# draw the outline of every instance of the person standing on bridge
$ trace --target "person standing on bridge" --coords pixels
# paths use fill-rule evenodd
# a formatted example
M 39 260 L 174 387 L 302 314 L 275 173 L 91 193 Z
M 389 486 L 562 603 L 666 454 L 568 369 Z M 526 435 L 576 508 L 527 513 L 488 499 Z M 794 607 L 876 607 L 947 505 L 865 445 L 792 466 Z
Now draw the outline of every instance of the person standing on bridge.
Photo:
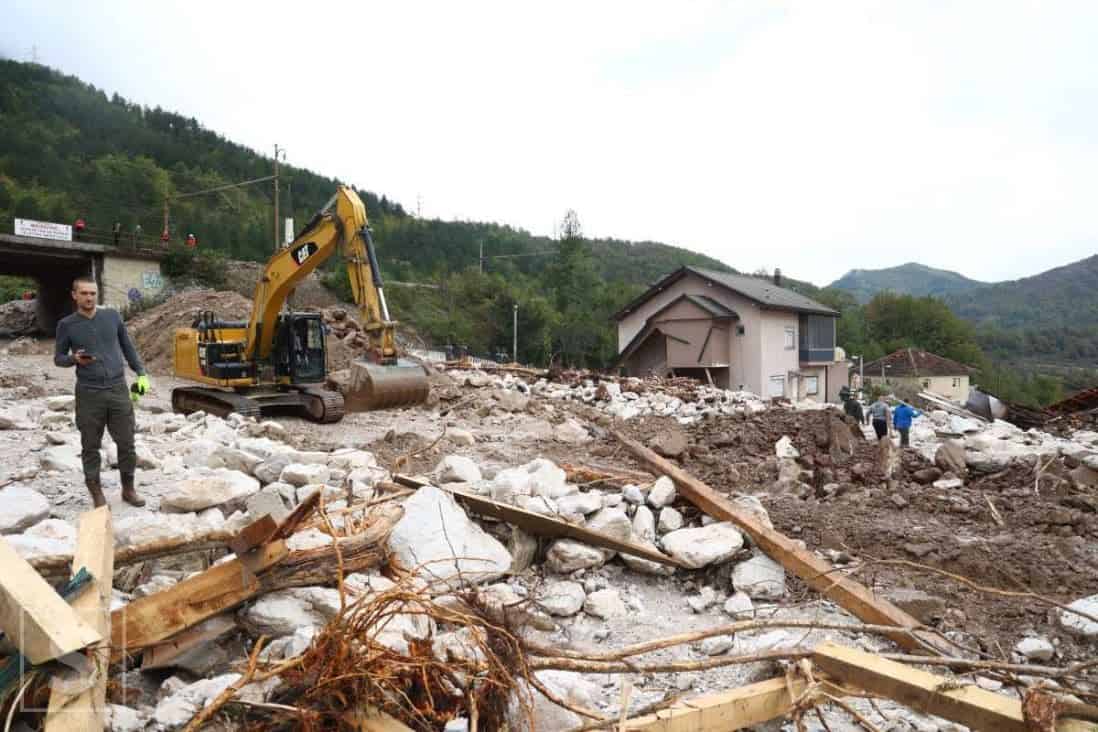
M 91 277 L 80 277 L 73 281 L 72 296 L 78 310 L 60 321 L 57 327 L 54 362 L 57 367 L 76 367 L 75 409 L 76 423 L 81 435 L 83 469 L 87 486 L 95 507 L 106 505 L 100 474 L 100 448 L 105 427 L 118 447 L 118 458 L 123 500 L 134 506 L 144 506 L 146 501 L 137 494 L 135 483 L 136 466 L 134 400 L 150 388 L 149 379 L 119 313 L 113 309 L 97 307 L 97 285 Z M 133 388 L 127 390 L 123 359 L 138 376 Z

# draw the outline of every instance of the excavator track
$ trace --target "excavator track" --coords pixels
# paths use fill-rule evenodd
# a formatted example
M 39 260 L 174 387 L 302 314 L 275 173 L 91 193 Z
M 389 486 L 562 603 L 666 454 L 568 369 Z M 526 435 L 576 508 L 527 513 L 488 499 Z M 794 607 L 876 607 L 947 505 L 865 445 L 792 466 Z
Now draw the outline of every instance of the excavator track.
M 345 413 L 344 397 L 339 392 L 317 388 L 301 391 L 302 395 L 306 397 L 305 411 L 307 418 L 312 421 L 325 424 L 334 423 L 341 421 Z
M 309 387 L 284 391 L 256 392 L 248 394 L 201 387 L 183 387 L 172 390 L 173 411 L 188 414 L 199 410 L 223 418 L 234 412 L 249 417 L 260 418 L 265 411 L 291 412 L 311 421 L 325 424 L 339 422 L 345 414 L 344 399 L 340 393 L 317 387 Z
M 175 412 L 185 414 L 201 411 L 223 418 L 234 412 L 241 414 L 242 416 L 259 418 L 261 414 L 260 405 L 248 397 L 239 393 L 199 387 L 181 387 L 172 390 L 172 407 Z

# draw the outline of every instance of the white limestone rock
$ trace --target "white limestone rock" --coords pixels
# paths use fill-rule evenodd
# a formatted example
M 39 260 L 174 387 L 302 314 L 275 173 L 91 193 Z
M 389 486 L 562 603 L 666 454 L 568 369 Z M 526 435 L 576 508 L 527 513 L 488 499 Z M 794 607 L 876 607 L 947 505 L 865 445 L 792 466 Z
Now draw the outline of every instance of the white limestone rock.
M 328 482 L 331 475 L 330 470 L 326 465 L 314 464 L 291 463 L 282 469 L 278 481 L 301 487 L 310 484 L 323 484 Z
M 42 470 L 55 470 L 61 472 L 79 472 L 83 470 L 79 446 L 66 444 L 46 448 L 40 455 L 39 460 Z
M 298 627 L 318 627 L 323 625 L 338 613 L 340 604 L 338 589 L 321 587 L 305 587 L 279 590 L 260 596 L 258 600 L 242 614 L 242 619 L 260 633 L 273 637 L 282 637 L 292 635 Z
M 721 635 L 707 638 L 702 640 L 700 644 L 700 650 L 704 655 L 711 656 L 723 655 L 733 648 L 735 640 L 733 635 Z
M 608 588 L 593 592 L 586 596 L 583 607 L 586 614 L 605 620 L 626 615 L 628 611 L 617 589 Z
M 724 612 L 734 617 L 744 618 L 753 616 L 754 612 L 754 606 L 751 597 L 742 591 L 737 591 L 726 600 L 723 607 Z
M 1059 618 L 1061 627 L 1074 635 L 1087 639 L 1093 639 L 1098 638 L 1098 622 L 1061 609 Z M 1098 595 L 1094 595 L 1079 599 L 1066 606 L 1070 610 L 1077 610 L 1093 617 L 1098 617 Z
M 454 427 L 447 430 L 446 436 L 454 445 L 463 446 L 472 446 L 477 444 L 473 433 L 466 429 Z
M 1045 638 L 1039 637 L 1026 637 L 1019 641 L 1013 649 L 1016 653 L 1030 661 L 1045 662 L 1050 661 L 1055 654 L 1055 646 Z
M 46 402 L 47 409 L 59 412 L 69 412 L 74 411 L 75 405 L 75 395 L 59 395 L 57 396 L 47 397 Z
M 570 617 L 578 613 L 583 607 L 586 596 L 584 589 L 578 582 L 570 581 L 556 581 L 548 584 L 544 589 L 541 596 L 538 600 L 538 605 L 551 615 L 562 617 Z
M 562 515 L 572 517 L 583 517 L 599 511 L 603 506 L 603 495 L 597 491 L 589 491 L 585 492 L 579 492 L 563 496 L 555 501 L 558 510 Z
M 283 470 L 294 462 L 292 455 L 286 452 L 279 452 L 271 455 L 258 464 L 253 471 L 253 475 L 263 483 L 281 482 L 280 477 Z
M 634 514 L 632 522 L 632 534 L 634 538 L 639 538 L 643 543 L 648 544 L 653 543 L 656 537 L 656 521 L 653 512 L 646 506 L 638 506 Z
M 799 450 L 793 445 L 790 437 L 784 434 L 775 444 L 775 450 L 776 456 L 780 459 L 795 459 L 801 456 Z
M 622 490 L 622 498 L 628 503 L 635 505 L 641 505 L 645 503 L 647 499 L 647 493 L 645 489 L 638 485 L 632 484 L 626 484 Z
M 585 427 L 575 420 L 569 418 L 556 427 L 553 434 L 556 441 L 567 444 L 582 444 L 588 442 L 592 439 Z
M 655 482 L 648 494 L 647 501 L 650 506 L 657 509 L 663 508 L 672 504 L 677 496 L 675 487 L 673 482 L 668 476 L 660 476 Z
M 681 513 L 672 507 L 668 506 L 660 510 L 657 528 L 659 533 L 663 534 L 682 529 L 684 521 Z
M 765 555 L 757 554 L 751 558 L 736 565 L 733 571 L 733 585 L 736 591 L 744 593 L 753 599 L 765 599 L 770 600 L 779 599 L 784 596 L 786 592 L 784 568 L 779 564 Z
M 205 679 L 185 686 L 161 699 L 157 705 L 153 714 L 154 721 L 160 730 L 174 730 L 182 728 L 205 706 L 241 677 L 240 673 L 230 673 L 209 679 Z
M 215 449 L 208 462 L 209 467 L 214 468 L 221 467 L 251 475 L 263 460 L 261 457 L 241 449 L 222 445 Z
M 743 536 L 730 522 L 720 522 L 697 528 L 682 529 L 664 535 L 661 541 L 664 550 L 690 568 L 699 569 L 710 564 L 719 563 L 730 558 L 743 547 Z
M 467 457 L 459 455 L 448 455 L 441 460 L 432 473 L 433 478 L 440 483 L 476 483 L 482 479 L 482 474 L 475 461 Z
M 546 565 L 551 571 L 562 574 L 569 574 L 573 571 L 601 566 L 607 559 L 602 550 L 571 539 L 558 539 L 550 546 L 546 556 Z
M 50 505 L 48 500 L 40 493 L 24 485 L 17 483 L 0 489 L 0 534 L 13 534 L 21 532 L 47 518 L 50 512 Z
M 440 583 L 447 587 L 457 587 L 462 581 L 477 583 L 492 581 L 504 575 L 512 564 L 512 558 L 504 546 L 473 522 L 455 502 L 451 495 L 433 486 L 424 486 L 403 503 L 404 514 L 389 536 L 388 545 L 393 560 L 402 568 L 416 571 L 426 580 Z
M 243 500 L 259 491 L 260 483 L 254 478 L 238 471 L 219 468 L 196 471 L 189 477 L 170 486 L 167 492 L 161 497 L 161 508 L 168 511 L 183 512 L 197 511 L 216 506 Z

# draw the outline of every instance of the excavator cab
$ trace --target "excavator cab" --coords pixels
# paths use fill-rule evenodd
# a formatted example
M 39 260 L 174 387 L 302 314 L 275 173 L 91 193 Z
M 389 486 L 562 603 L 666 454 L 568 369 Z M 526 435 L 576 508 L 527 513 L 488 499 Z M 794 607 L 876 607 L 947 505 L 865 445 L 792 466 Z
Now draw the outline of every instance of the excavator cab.
M 324 331 L 324 326 L 320 315 L 316 313 L 284 313 L 279 316 L 272 352 L 272 360 L 276 377 L 289 377 L 291 384 L 319 384 L 325 382 L 326 372 L 326 357 Z

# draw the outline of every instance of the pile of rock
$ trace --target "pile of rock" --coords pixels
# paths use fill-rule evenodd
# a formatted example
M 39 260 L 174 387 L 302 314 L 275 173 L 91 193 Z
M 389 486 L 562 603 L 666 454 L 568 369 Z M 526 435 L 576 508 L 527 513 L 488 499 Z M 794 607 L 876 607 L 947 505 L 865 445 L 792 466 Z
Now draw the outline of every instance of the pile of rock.
M 638 378 L 584 380 L 572 385 L 539 379 L 531 383 L 512 374 L 496 375 L 478 371 L 449 370 L 448 374 L 469 387 L 511 391 L 555 401 L 571 401 L 594 407 L 621 419 L 652 415 L 676 417 L 681 424 L 689 424 L 708 415 L 730 415 L 749 414 L 764 411 L 768 406 L 761 398 L 749 392 L 726 390 L 707 385 L 697 385 L 688 393 L 678 389 L 675 394 L 663 391 L 660 387 Z

